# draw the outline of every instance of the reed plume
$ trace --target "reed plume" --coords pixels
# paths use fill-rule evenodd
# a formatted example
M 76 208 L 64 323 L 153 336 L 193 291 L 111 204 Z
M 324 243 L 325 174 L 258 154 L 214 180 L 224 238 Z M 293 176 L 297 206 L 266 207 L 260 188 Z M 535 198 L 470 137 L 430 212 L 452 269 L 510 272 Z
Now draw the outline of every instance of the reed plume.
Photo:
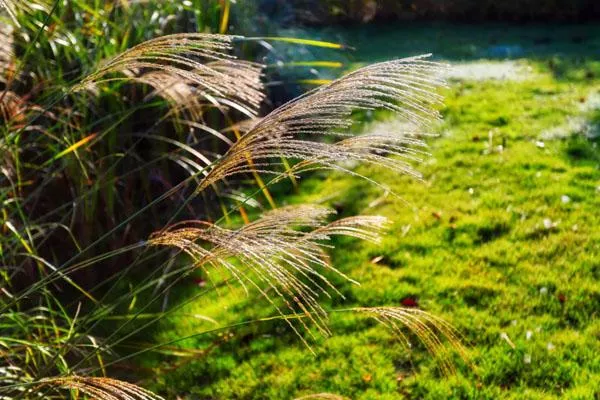
M 330 393 L 318 393 L 314 394 L 310 394 L 295 398 L 294 400 L 346 400 L 349 398 L 338 395 Z
M 0 24 L 0 82 L 6 82 L 8 72 L 10 71 L 13 60 L 14 55 L 13 50 L 14 41 L 13 36 L 13 29 L 11 25 L 5 24 Z
M 450 357 L 451 350 L 456 350 L 463 360 L 468 360 L 466 351 L 461 343 L 460 336 L 457 330 L 444 320 L 418 308 L 396 307 L 361 307 L 353 309 L 353 311 L 370 316 L 392 331 L 395 336 L 408 348 L 412 347 L 409 337 L 404 332 L 405 328 L 415 335 L 431 354 L 437 358 L 442 372 L 448 375 L 454 373 L 454 365 Z
M 441 102 L 441 96 L 436 93 L 437 88 L 445 84 L 440 74 L 447 66 L 425 60 L 426 55 L 369 65 L 315 90 L 278 108 L 254 124 L 210 170 L 198 187 L 199 192 L 219 181 L 234 175 L 251 172 L 254 167 L 265 173 L 274 173 L 275 160 L 284 157 L 301 161 L 288 174 L 319 168 L 345 169 L 339 162 L 352 161 L 372 163 L 415 176 L 420 176 L 411 166 L 410 162 L 419 161 L 419 155 L 424 153 L 417 148 L 426 146 L 418 137 L 440 117 L 435 106 Z M 352 125 L 352 113 L 356 111 L 371 111 L 384 108 L 395 112 L 407 123 L 402 132 L 349 137 L 347 131 Z M 333 143 L 313 140 L 318 136 L 325 135 L 339 139 Z M 254 162 L 252 166 L 247 163 L 248 155 Z M 386 154 L 399 157 L 386 158 Z
M 180 249 L 192 257 L 195 268 L 200 268 L 209 273 L 213 270 L 226 271 L 248 291 L 248 286 L 256 288 L 275 308 L 282 317 L 285 313 L 276 303 L 271 293 L 282 299 L 286 307 L 293 313 L 299 312 L 324 335 L 329 335 L 326 320 L 327 314 L 320 305 L 318 299 L 322 295 L 329 297 L 331 291 L 341 295 L 323 272 L 329 271 L 355 283 L 357 283 L 330 264 L 323 250 L 332 236 L 341 235 L 376 241 L 386 222 L 385 218 L 376 216 L 361 216 L 346 218 L 327 224 L 326 219 L 333 214 L 332 210 L 322 207 L 304 205 L 283 207 L 267 213 L 261 218 L 236 230 L 225 229 L 211 223 L 200 221 L 180 223 L 153 235 L 149 240 L 150 245 L 172 246 Z M 300 332 L 291 320 L 285 319 L 300 337 Z M 302 318 L 297 319 L 303 328 L 309 328 Z
M 162 397 L 138 386 L 124 381 L 101 377 L 92 377 L 70 376 L 68 377 L 49 378 L 42 381 L 42 386 L 79 391 L 84 394 L 98 400 L 164 400 Z
M 195 102 L 199 99 L 217 106 L 231 107 L 251 117 L 256 115 L 256 111 L 263 99 L 261 78 L 262 65 L 237 59 L 229 54 L 233 40 L 237 37 L 224 35 L 191 33 L 164 36 L 149 40 L 131 48 L 109 60 L 75 86 L 73 90 L 80 90 L 101 83 L 114 80 L 135 81 L 151 85 L 157 94 L 163 95 L 178 107 L 195 107 Z
M 153 71 L 137 76 L 133 76 L 132 79 L 140 83 L 147 84 L 155 89 L 148 97 L 152 97 L 159 96 L 165 99 L 171 104 L 173 113 L 178 115 L 182 112 L 187 112 L 193 121 L 199 120 L 202 114 L 202 110 L 204 105 L 201 100 L 196 94 L 196 89 L 191 82 L 188 82 L 175 75 L 160 71 Z

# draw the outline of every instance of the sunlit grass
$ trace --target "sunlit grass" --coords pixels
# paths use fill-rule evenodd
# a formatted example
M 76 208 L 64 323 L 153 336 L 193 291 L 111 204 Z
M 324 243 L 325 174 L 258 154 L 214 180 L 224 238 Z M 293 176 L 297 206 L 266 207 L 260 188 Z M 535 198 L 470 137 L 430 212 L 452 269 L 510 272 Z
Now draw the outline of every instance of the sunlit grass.
M 360 167 L 357 172 L 389 182 L 415 210 L 359 179 L 338 175 L 300 180 L 300 193 L 291 202 L 325 202 L 345 215 L 364 212 L 383 214 L 395 222 L 380 246 L 342 240 L 333 252 L 331 261 L 361 285 L 338 284 L 350 304 L 414 304 L 453 323 L 463 335 L 474 369 L 460 363 L 456 377 L 441 379 L 435 363 L 419 345 L 408 352 L 382 328 L 343 314 L 332 316 L 331 327 L 334 336 L 315 347 L 317 356 L 307 354 L 288 331 L 257 327 L 225 336 L 188 341 L 185 346 L 210 348 L 210 353 L 165 376 L 165 394 L 174 385 L 198 396 L 257 398 L 285 398 L 324 392 L 360 399 L 438 398 L 595 398 L 600 378 L 597 315 L 599 311 L 598 262 L 600 258 L 597 210 L 600 204 L 597 144 L 570 130 L 567 139 L 542 140 L 541 135 L 551 128 L 566 127 L 568 118 L 578 117 L 594 122 L 597 111 L 589 106 L 600 93 L 597 80 L 558 80 L 542 65 L 530 63 L 536 75 L 524 81 L 455 81 L 447 93 L 444 124 L 439 128 L 440 137 L 429 140 L 434 158 L 423 169 L 425 184 L 401 178 L 377 167 Z M 262 315 L 260 308 L 241 299 L 214 297 L 207 303 L 199 301 L 184 307 L 187 313 L 203 313 L 225 324 L 240 313 L 254 317 Z M 175 317 L 166 321 L 156 333 L 162 339 L 194 331 L 198 325 L 191 318 Z M 181 287 L 191 293 L 202 290 L 192 280 Z M 228 350 L 243 344 L 243 351 L 232 356 Z M 333 299 L 330 307 L 339 307 L 339 302 Z

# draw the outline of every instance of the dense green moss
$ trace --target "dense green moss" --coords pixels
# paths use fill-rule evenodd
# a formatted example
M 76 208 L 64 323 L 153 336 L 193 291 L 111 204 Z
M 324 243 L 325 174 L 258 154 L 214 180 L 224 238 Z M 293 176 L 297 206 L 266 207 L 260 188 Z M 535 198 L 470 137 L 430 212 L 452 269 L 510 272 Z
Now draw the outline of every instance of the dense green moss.
M 168 394 L 189 394 L 189 398 L 292 398 L 311 393 L 331 392 L 357 399 L 439 398 L 508 399 L 597 399 L 600 394 L 600 233 L 599 151 L 596 142 L 567 127 L 569 119 L 575 117 L 597 124 L 597 111 L 586 105 L 600 94 L 599 80 L 559 79 L 541 63 L 529 62 L 535 74 L 527 79 L 514 81 L 457 81 L 446 92 L 445 122 L 439 129 L 440 136 L 430 141 L 433 157 L 422 166 L 425 184 L 373 167 L 359 167 L 359 172 L 384 183 L 403 197 L 404 202 L 382 196 L 381 189 L 348 175 L 315 176 L 301 183 L 299 194 L 285 200 L 292 202 L 324 202 L 337 208 L 343 216 L 358 213 L 386 215 L 394 222 L 380 246 L 340 239 L 332 253 L 333 264 L 362 284 L 358 287 L 332 276 L 347 299 L 336 297 L 325 303 L 328 307 L 399 305 L 408 297 L 418 302 L 419 306 L 449 321 L 461 331 L 473 362 L 472 368 L 457 359 L 457 375 L 443 378 L 434 359 L 417 343 L 412 350 L 405 349 L 381 326 L 352 314 L 334 313 L 331 318 L 332 339 L 318 339 L 309 352 L 283 322 L 273 321 L 243 326 L 218 335 L 203 335 L 185 342 L 187 347 L 211 349 L 207 354 L 183 362 L 178 368 L 164 373 L 154 387 Z M 272 314 L 266 303 L 227 292 L 219 296 L 209 296 L 186 306 L 181 316 L 173 316 L 159 327 L 156 339 L 167 340 L 211 329 L 212 323 L 189 317 L 195 314 L 208 315 L 224 325 Z M 541 140 L 545 132 L 565 126 L 566 138 Z M 191 283 L 179 289 L 193 293 L 199 290 Z

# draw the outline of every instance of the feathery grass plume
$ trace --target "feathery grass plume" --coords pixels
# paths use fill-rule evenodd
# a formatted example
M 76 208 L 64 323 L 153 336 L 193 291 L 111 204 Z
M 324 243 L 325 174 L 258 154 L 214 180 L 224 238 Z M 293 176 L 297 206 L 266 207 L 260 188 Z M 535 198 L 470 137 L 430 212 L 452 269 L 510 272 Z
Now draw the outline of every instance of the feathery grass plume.
M 338 395 L 330 393 L 317 393 L 315 394 L 311 394 L 295 398 L 294 400 L 307 400 L 311 399 L 330 400 L 346 400 L 349 398 Z
M 295 165 L 292 172 L 299 173 L 314 169 L 338 169 L 343 171 L 352 172 L 345 166 L 344 161 L 352 163 L 357 161 L 380 166 L 402 174 L 408 175 L 414 178 L 421 179 L 421 173 L 414 168 L 413 164 L 422 162 L 429 154 L 426 150 L 427 144 L 422 138 L 425 134 L 413 124 L 392 121 L 385 123 L 379 123 L 374 127 L 369 129 L 369 133 L 347 138 L 335 143 L 335 152 L 326 151 L 313 150 L 314 157 L 303 161 Z
M 366 163 L 383 167 L 398 173 L 407 175 L 417 179 L 421 179 L 421 173 L 413 167 L 413 163 L 420 163 L 428 153 L 422 149 L 427 145 L 420 137 L 420 133 L 404 131 L 401 135 L 364 134 L 342 140 L 332 144 L 318 142 L 296 141 L 288 141 L 282 148 L 285 152 L 284 157 L 302 158 L 302 161 L 296 164 L 283 174 L 279 173 L 275 181 L 290 175 L 296 176 L 304 172 L 320 169 L 332 169 L 350 173 L 378 184 L 378 182 L 350 170 L 355 163 Z
M 79 391 L 86 395 L 98 400 L 164 400 L 162 397 L 138 386 L 124 381 L 109 378 L 97 377 L 68 376 L 70 377 L 61 377 L 44 379 L 41 386 L 46 386 Z
M 425 60 L 426 55 L 370 65 L 314 90 L 276 109 L 258 122 L 215 164 L 197 190 L 201 191 L 221 180 L 233 175 L 251 172 L 250 166 L 245 162 L 248 155 L 254 160 L 254 165 L 267 173 L 277 173 L 268 169 L 274 166 L 273 159 L 285 157 L 304 161 L 295 168 L 295 173 L 320 167 L 345 169 L 335 163 L 349 160 L 370 162 L 383 165 L 404 173 L 419 176 L 405 160 L 416 160 L 419 152 L 409 147 L 426 145 L 416 137 L 423 130 L 431 127 L 432 122 L 440 118 L 435 106 L 441 103 L 441 96 L 435 92 L 444 82 L 442 72 L 446 69 L 446 65 Z M 396 112 L 407 123 L 408 131 L 395 134 L 363 136 L 327 143 L 303 139 L 321 135 L 329 135 L 333 137 L 343 137 L 349 135 L 343 132 L 352 126 L 352 111 L 386 109 Z M 387 160 L 383 155 L 394 154 L 402 157 Z
M 263 118 L 257 117 L 256 118 L 246 119 L 239 122 L 235 124 L 229 126 L 222 131 L 224 132 L 229 132 L 236 131 L 243 135 L 250 131 L 259 121 Z
M 172 112 L 177 115 L 183 112 L 187 112 L 192 121 L 196 121 L 201 118 L 203 105 L 200 99 L 196 94 L 196 89 L 192 84 L 172 74 L 160 71 L 153 71 L 131 78 L 136 81 L 153 87 L 154 91 L 148 97 L 160 96 L 167 100 L 172 106 Z
M 48 12 L 49 8 L 49 1 L 45 0 L 0 0 L 0 8 L 4 8 L 6 10 L 10 17 L 17 26 L 20 26 L 17 17 L 19 11 L 23 11 L 27 13 L 31 13 L 35 11 L 41 11 Z
M 149 40 L 131 48 L 109 60 L 75 86 L 73 90 L 80 90 L 95 84 L 114 80 L 137 81 L 152 85 L 158 93 L 164 93 L 166 97 L 180 106 L 193 104 L 190 99 L 182 98 L 192 92 L 197 97 L 216 105 L 232 107 L 251 117 L 256 115 L 256 111 L 263 99 L 261 78 L 262 65 L 237 59 L 229 54 L 235 36 L 193 33 L 184 33 L 164 36 Z M 116 73 L 122 73 L 120 77 L 112 75 Z M 182 85 L 188 86 L 183 92 Z
M 403 327 L 407 329 L 421 341 L 430 353 L 439 360 L 441 372 L 449 375 L 455 372 L 454 365 L 450 357 L 452 350 L 456 350 L 463 360 L 468 360 L 467 353 L 461 342 L 459 332 L 447 322 L 442 319 L 422 310 L 414 308 L 398 307 L 360 307 L 352 309 L 352 311 L 365 314 L 375 319 L 383 325 L 390 329 L 399 339 L 403 345 L 410 348 L 411 344 L 409 339 L 403 331 Z
M 318 329 L 320 333 L 326 336 L 330 333 L 326 325 L 327 314 L 320 305 L 318 299 L 321 294 L 330 298 L 329 289 L 342 296 L 322 272 L 330 271 L 352 282 L 357 283 L 331 265 L 324 252 L 327 242 L 335 235 L 343 235 L 377 242 L 379 233 L 384 227 L 387 219 L 376 216 L 360 216 L 341 219 L 329 224 L 324 220 L 335 212 L 325 207 L 304 205 L 283 207 L 266 213 L 259 219 L 236 230 L 228 230 L 204 221 L 191 221 L 176 224 L 163 231 L 155 233 L 149 240 L 150 245 L 175 246 L 191 256 L 197 268 L 201 268 L 209 275 L 211 270 L 226 271 L 248 291 L 246 284 L 256 289 L 274 306 L 280 315 L 285 315 L 269 292 L 282 299 L 286 307 L 294 313 L 299 312 Z M 292 319 L 286 318 L 286 322 L 302 338 Z M 301 327 L 308 331 L 308 325 L 303 318 L 296 318 Z
M 11 25 L 0 23 L 0 82 L 5 83 L 8 77 L 6 76 L 10 69 L 13 62 L 13 55 L 14 57 L 13 48 L 14 41 L 13 36 L 13 28 Z

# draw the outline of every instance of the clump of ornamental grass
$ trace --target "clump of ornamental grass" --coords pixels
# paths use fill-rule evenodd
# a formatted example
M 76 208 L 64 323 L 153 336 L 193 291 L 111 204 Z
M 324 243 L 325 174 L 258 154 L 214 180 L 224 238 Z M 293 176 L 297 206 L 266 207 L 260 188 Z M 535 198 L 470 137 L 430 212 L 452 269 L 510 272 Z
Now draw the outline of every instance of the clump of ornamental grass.
M 443 84 L 439 73 L 445 66 L 424 60 L 428 56 L 421 56 L 371 65 L 353 72 L 331 83 L 318 88 L 278 108 L 257 122 L 212 166 L 197 190 L 203 190 L 219 181 L 234 175 L 248 173 L 250 168 L 258 167 L 266 173 L 279 174 L 272 170 L 273 160 L 283 158 L 303 161 L 294 165 L 287 173 L 296 174 L 315 169 L 332 169 L 345 170 L 343 162 L 364 162 L 383 166 L 408 175 L 419 176 L 409 162 L 420 161 L 420 156 L 426 154 L 419 149 L 426 145 L 419 137 L 423 127 L 428 128 L 439 115 L 433 106 L 442 100 L 433 90 Z M 348 136 L 347 131 L 353 123 L 350 118 L 353 111 L 377 110 L 378 109 L 392 110 L 407 121 L 406 130 L 387 134 Z M 342 139 L 331 142 L 315 140 L 319 135 Z M 253 165 L 249 166 L 246 159 L 249 154 L 254 161 Z
M 68 390 L 74 393 L 81 393 L 97 400 L 164 400 L 162 397 L 140 387 L 124 381 L 101 377 L 91 377 L 69 376 L 71 377 L 45 379 L 41 381 L 39 387 L 48 387 L 54 390 Z
M 12 36 L 13 32 L 13 29 L 11 25 L 0 25 L 0 83 L 4 83 L 6 79 L 5 74 L 10 68 L 12 63 L 13 55 L 13 40 Z
M 318 393 L 314 394 L 311 394 L 295 398 L 295 400 L 347 400 L 347 398 L 342 396 L 330 393 Z
M 423 137 L 439 117 L 436 107 L 443 100 L 435 91 L 444 84 L 441 74 L 446 67 L 421 56 L 370 65 L 317 88 L 259 118 L 264 98 L 262 65 L 233 57 L 234 46 L 247 41 L 245 37 L 203 33 L 168 33 L 169 22 L 180 17 L 173 5 L 156 6 L 156 15 L 166 11 L 165 19 L 147 23 L 152 29 L 134 29 L 118 49 L 115 40 L 105 40 L 98 32 L 119 36 L 123 29 L 114 17 L 126 24 L 148 15 L 153 5 L 137 2 L 108 2 L 101 8 L 76 4 L 0 1 L 9 17 L 0 30 L 0 116 L 2 120 L 0 194 L 1 241 L 0 316 L 3 359 L 0 369 L 0 397 L 9 399 L 70 396 L 104 399 L 157 399 L 161 398 L 131 383 L 127 374 L 120 380 L 109 378 L 124 361 L 149 351 L 159 351 L 165 344 L 148 344 L 132 353 L 129 341 L 182 305 L 168 306 L 168 294 L 183 278 L 198 270 L 208 277 L 219 276 L 205 291 L 217 290 L 220 285 L 240 285 L 249 297 L 261 297 L 277 314 L 270 319 L 285 322 L 310 350 L 315 335 L 330 336 L 328 317 L 332 312 L 355 312 L 374 318 L 410 347 L 405 328 L 439 358 L 443 370 L 451 370 L 448 349 L 462 350 L 457 333 L 444 321 L 421 310 L 392 307 L 329 310 L 322 299 L 339 295 L 333 277 L 359 284 L 331 263 L 326 253 L 336 235 L 378 242 L 388 222 L 383 217 L 367 215 L 336 219 L 333 210 L 313 205 L 278 207 L 268 188 L 286 179 L 296 179 L 313 170 L 338 170 L 357 175 L 353 165 L 368 163 L 419 179 L 415 165 L 428 155 Z M 378 110 L 394 111 L 404 122 L 401 132 L 350 133 L 356 113 Z M 257 196 L 263 195 L 273 209 L 256 218 L 245 210 L 249 207 L 262 208 Z M 214 2 L 223 15 L 218 28 L 228 25 L 229 2 Z M 386 183 L 365 176 L 370 181 L 383 187 Z M 156 38 L 145 38 L 148 32 L 159 32 Z M 53 63 L 41 62 L 48 54 Z
M 253 118 L 264 97 L 260 80 L 262 65 L 238 60 L 228 54 L 234 36 L 186 33 L 164 36 L 146 41 L 102 63 L 100 68 L 84 78 L 81 83 L 75 86 L 73 90 L 78 90 L 105 82 L 118 80 L 139 82 L 151 85 L 158 95 L 164 94 L 178 108 L 186 108 L 198 114 L 198 106 L 195 102 L 203 100 L 217 106 L 230 106 Z M 114 75 L 121 72 L 121 76 Z
M 384 218 L 375 216 L 364 216 L 345 218 L 326 224 L 325 220 L 333 211 L 321 207 L 299 206 L 289 206 L 268 212 L 261 218 L 236 230 L 228 230 L 204 221 L 190 221 L 172 226 L 165 230 L 157 233 L 147 242 L 151 245 L 174 246 L 191 256 L 194 261 L 193 268 L 201 268 L 210 276 L 209 269 L 226 272 L 242 284 L 247 293 L 254 288 L 273 305 L 282 317 L 299 312 L 324 335 L 330 335 L 326 322 L 327 312 L 319 305 L 319 296 L 330 296 L 330 290 L 341 296 L 326 276 L 327 270 L 353 282 L 354 281 L 329 264 L 323 245 L 335 235 L 343 235 L 377 242 L 379 232 L 386 222 Z M 304 319 L 298 319 L 300 327 L 294 326 L 294 320 L 285 320 L 301 339 L 299 328 L 310 332 Z M 278 306 L 278 300 L 283 300 L 285 311 Z M 239 266 L 230 261 L 237 260 Z

